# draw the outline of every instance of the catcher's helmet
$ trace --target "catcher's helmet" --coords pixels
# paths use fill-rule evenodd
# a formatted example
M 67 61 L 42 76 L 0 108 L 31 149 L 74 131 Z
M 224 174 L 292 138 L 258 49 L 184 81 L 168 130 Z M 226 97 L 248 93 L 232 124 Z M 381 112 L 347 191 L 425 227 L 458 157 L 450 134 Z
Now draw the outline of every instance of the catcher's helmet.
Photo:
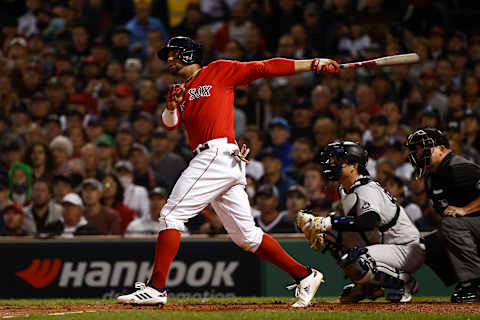
M 337 142 L 331 143 L 324 147 L 320 155 L 320 163 L 322 167 L 322 173 L 325 179 L 331 181 L 335 181 L 340 178 L 342 169 L 342 164 L 338 162 L 332 163 L 331 160 L 334 157 L 345 160 L 349 164 L 358 163 L 358 172 L 363 175 L 369 175 L 368 171 L 366 167 L 368 159 L 368 152 L 362 148 L 359 144 L 349 141 L 341 141 Z
M 169 52 L 175 50 L 180 50 L 178 57 L 183 63 L 188 64 L 201 64 L 202 56 L 202 51 L 200 45 L 189 37 L 179 36 L 170 39 L 165 47 L 162 48 L 157 54 L 160 59 L 167 61 Z
M 407 138 L 406 145 L 410 151 L 408 158 L 409 161 L 415 169 L 417 176 L 421 177 L 428 173 L 428 167 L 430 166 L 432 153 L 431 148 L 442 145 L 449 148 L 449 142 L 445 133 L 435 128 L 422 128 L 424 129 L 419 129 L 412 133 Z M 422 154 L 418 156 L 419 149 L 423 150 Z M 416 146 L 420 146 L 420 149 Z

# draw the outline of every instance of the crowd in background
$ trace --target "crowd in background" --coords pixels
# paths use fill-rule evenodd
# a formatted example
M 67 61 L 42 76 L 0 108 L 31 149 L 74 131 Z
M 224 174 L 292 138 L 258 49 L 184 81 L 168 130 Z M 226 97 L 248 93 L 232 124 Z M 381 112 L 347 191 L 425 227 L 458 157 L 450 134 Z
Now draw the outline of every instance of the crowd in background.
M 467 26 L 475 25 L 480 11 L 475 2 L 444 1 L 320 0 L 68 0 L 7 0 L 1 13 L 0 60 L 0 235 L 66 236 L 104 234 L 140 235 L 158 233 L 157 219 L 175 182 L 193 156 L 182 128 L 167 132 L 159 121 L 169 86 L 176 81 L 155 53 L 174 35 L 190 36 L 202 45 L 204 65 L 218 59 L 249 61 L 278 57 L 301 59 L 327 57 L 343 62 L 411 52 L 419 53 L 420 64 L 383 68 L 343 69 L 338 76 L 319 77 L 311 73 L 261 80 L 235 90 L 235 131 L 239 143 L 247 143 L 251 150 L 250 161 L 247 167 L 248 193 L 256 223 L 266 232 L 298 232 L 294 222 L 296 211 L 310 205 L 316 213 L 333 211 L 338 198 L 335 185 L 324 181 L 317 160 L 321 148 L 339 138 L 363 144 L 369 154 L 368 170 L 406 209 L 409 216 L 423 232 L 438 226 L 439 216 L 427 201 L 424 180 L 413 178 L 413 168 L 406 162 L 405 138 L 413 128 L 428 126 L 440 128 L 448 133 L 452 151 L 480 164 L 480 31 Z M 213 209 L 208 207 L 187 224 L 188 233 L 225 233 Z

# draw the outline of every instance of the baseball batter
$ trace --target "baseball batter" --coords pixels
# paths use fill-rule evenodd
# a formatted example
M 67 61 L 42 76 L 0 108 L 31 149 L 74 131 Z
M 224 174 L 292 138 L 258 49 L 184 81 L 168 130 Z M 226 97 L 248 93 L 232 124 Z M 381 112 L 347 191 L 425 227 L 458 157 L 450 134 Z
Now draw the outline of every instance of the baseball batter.
M 245 62 L 218 60 L 202 68 L 200 64 L 202 57 L 201 47 L 189 37 L 173 37 L 158 53 L 159 58 L 167 62 L 169 72 L 184 78 L 186 83 L 173 86 L 168 94 L 166 106 L 162 115 L 162 124 L 171 131 L 183 123 L 187 132 L 190 144 L 195 156 L 176 183 L 167 203 L 163 208 L 159 220 L 161 225 L 156 247 L 155 259 L 152 274 L 147 284 L 137 283 L 138 290 L 131 294 L 118 297 L 120 303 L 147 304 L 164 304 L 168 300 L 165 286 L 169 268 L 178 250 L 180 242 L 180 235 L 186 221 L 196 215 L 209 204 L 212 205 L 233 241 L 239 246 L 274 264 L 291 275 L 295 282 L 297 301 L 293 307 L 303 307 L 308 306 L 322 281 L 323 275 L 318 271 L 302 265 L 287 254 L 275 239 L 264 233 L 254 224 L 246 190 L 245 166 L 248 150 L 245 146 L 240 150 L 235 141 L 233 122 L 234 87 L 244 86 L 257 79 L 264 77 L 281 76 L 310 71 L 325 75 L 340 72 L 338 63 L 329 59 L 295 60 L 278 58 L 254 62 Z
M 341 210 L 339 214 L 326 217 L 316 217 L 301 210 L 297 217 L 297 223 L 317 250 L 322 247 L 326 232 L 332 232 L 337 244 L 346 248 L 338 257 L 337 262 L 354 284 L 345 287 L 340 298 L 341 302 L 357 302 L 366 298 L 374 299 L 383 294 L 383 289 L 387 290 L 386 298 L 393 302 L 409 302 L 419 287 L 411 274 L 417 271 L 425 261 L 425 248 L 419 232 L 410 220 L 403 209 L 390 194 L 377 183 L 369 178 L 366 166 L 368 158 L 367 152 L 359 145 L 353 142 L 344 141 L 329 144 L 321 153 L 321 163 L 324 177 L 330 181 L 338 181 L 340 185 Z M 375 237 L 375 232 L 380 237 Z

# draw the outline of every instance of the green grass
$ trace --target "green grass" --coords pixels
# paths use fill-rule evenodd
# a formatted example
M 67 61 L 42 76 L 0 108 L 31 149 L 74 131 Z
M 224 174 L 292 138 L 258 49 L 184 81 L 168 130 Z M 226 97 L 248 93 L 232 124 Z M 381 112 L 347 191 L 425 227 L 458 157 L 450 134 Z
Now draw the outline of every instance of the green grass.
M 113 304 L 117 302 L 113 299 L 0 299 L 0 305 L 15 305 L 19 306 L 42 305 L 55 305 L 78 304 Z M 295 301 L 295 298 L 275 297 L 235 297 L 227 299 L 221 298 L 169 298 L 167 302 L 174 303 L 225 303 L 229 302 L 234 303 L 251 303 L 255 302 L 260 303 L 267 303 L 276 301 L 287 302 L 291 302 Z M 413 297 L 414 301 L 421 302 L 448 302 L 450 297 Z M 339 298 L 335 297 L 320 297 L 318 298 L 314 298 L 314 301 L 319 302 L 334 302 Z M 379 299 L 376 301 L 384 301 L 384 299 Z
M 439 319 L 480 319 L 480 307 L 479 314 L 465 314 L 460 313 L 454 314 L 405 312 L 353 312 L 349 313 L 341 312 L 291 311 L 261 311 L 233 312 L 165 311 L 160 309 L 144 310 L 131 310 L 74 314 L 60 315 L 36 314 L 25 317 L 17 317 L 12 319 L 40 319 L 77 320 L 81 319 L 104 320 L 120 320 L 124 319 L 147 320 L 151 319 L 174 320 L 194 319 L 209 320 L 227 319 L 232 320 L 261 320 L 265 319 L 282 320 L 305 320 L 314 319 L 337 320 L 353 319 L 358 320 L 382 320 Z M 0 299 L 0 305 L 29 306 L 80 304 L 111 304 L 116 302 L 112 299 Z M 294 298 L 274 297 L 235 297 L 237 298 L 169 299 L 170 303 L 251 303 L 293 302 Z M 445 302 L 450 300 L 446 297 L 417 297 L 413 300 L 418 302 L 427 301 L 436 301 Z M 338 298 L 334 297 L 322 298 L 314 299 L 318 302 L 334 302 Z

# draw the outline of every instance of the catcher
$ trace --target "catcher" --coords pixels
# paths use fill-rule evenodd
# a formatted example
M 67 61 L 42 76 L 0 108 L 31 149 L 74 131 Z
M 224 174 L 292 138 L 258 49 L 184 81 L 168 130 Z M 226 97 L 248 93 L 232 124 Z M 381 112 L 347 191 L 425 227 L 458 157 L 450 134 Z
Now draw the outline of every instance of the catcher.
M 331 252 L 338 264 L 353 283 L 345 286 L 340 297 L 340 302 L 347 303 L 356 302 L 368 298 L 373 300 L 385 294 L 387 300 L 394 302 L 409 302 L 418 290 L 418 284 L 411 275 L 419 269 L 425 260 L 425 246 L 418 230 L 410 220 L 403 209 L 389 193 L 369 177 L 366 165 L 368 157 L 366 151 L 358 144 L 348 141 L 329 143 L 322 152 L 320 159 L 323 176 L 329 181 L 338 181 L 339 185 L 340 202 L 335 212 L 326 217 L 315 216 L 305 210 L 299 211 L 296 222 L 316 251 L 323 249 Z

